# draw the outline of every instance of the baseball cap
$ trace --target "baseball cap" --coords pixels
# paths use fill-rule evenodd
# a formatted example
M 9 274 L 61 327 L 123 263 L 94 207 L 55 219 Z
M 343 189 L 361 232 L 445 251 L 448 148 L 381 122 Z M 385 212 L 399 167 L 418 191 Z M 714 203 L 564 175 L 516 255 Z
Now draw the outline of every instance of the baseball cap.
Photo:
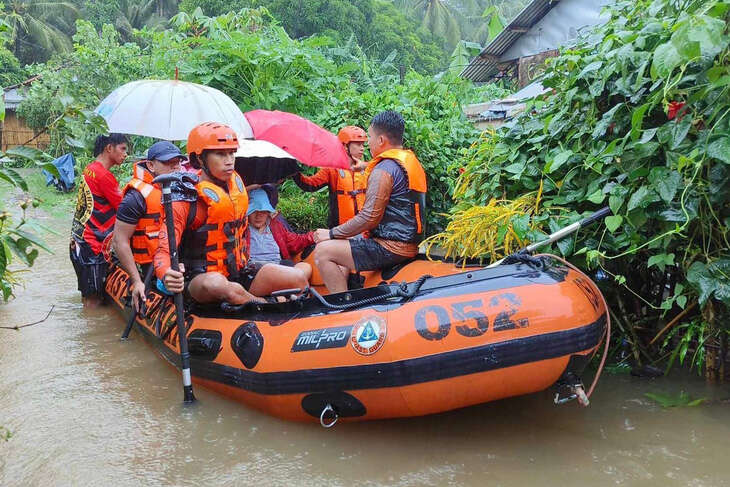
M 147 159 L 150 160 L 155 159 L 164 162 L 174 158 L 188 159 L 185 155 L 181 153 L 178 147 L 168 141 L 158 141 L 148 148 Z

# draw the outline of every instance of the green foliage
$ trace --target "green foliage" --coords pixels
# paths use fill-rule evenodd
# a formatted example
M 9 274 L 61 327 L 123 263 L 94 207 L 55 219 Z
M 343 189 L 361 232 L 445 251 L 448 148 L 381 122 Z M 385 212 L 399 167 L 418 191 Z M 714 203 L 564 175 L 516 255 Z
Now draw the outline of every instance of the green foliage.
M 730 300 L 730 242 L 730 163 L 728 154 L 730 126 L 730 38 L 727 31 L 730 3 L 723 1 L 701 1 L 642 0 L 617 2 L 610 10 L 611 19 L 549 61 L 542 83 L 552 91 L 532 102 L 521 117 L 481 140 L 469 154 L 470 160 L 456 190 L 460 208 L 501 197 L 513 200 L 543 185 L 541 208 L 531 221 L 547 234 L 607 204 L 613 213 L 604 224 L 582 232 L 574 240 L 559 241 L 555 250 L 589 268 L 601 266 L 619 286 L 609 291 L 609 303 L 630 322 L 657 325 L 666 313 L 677 314 L 691 300 L 720 302 L 716 324 L 726 327 Z M 717 335 L 697 323 L 675 327 L 666 346 L 681 363 L 689 347 Z M 704 359 L 704 347 L 699 346 L 691 362 L 700 369 Z
M 89 21 L 97 30 L 101 30 L 104 24 L 113 24 L 117 17 L 119 10 L 119 0 L 84 0 L 80 4 L 83 19 Z
M 460 73 L 469 63 L 472 59 L 481 52 L 482 46 L 477 43 L 464 41 L 462 40 L 457 45 L 451 55 L 449 69 L 452 72 L 456 74 Z
M 5 427 L 4 426 L 0 426 L 0 438 L 4 441 L 9 441 L 9 440 L 13 435 L 11 431 Z
M 140 46 L 132 43 L 120 44 L 118 32 L 110 25 L 105 25 L 101 33 L 97 33 L 91 23 L 79 20 L 77 24 L 77 32 L 74 36 L 74 51 L 66 57 L 55 59 L 38 69 L 41 79 L 31 85 L 26 98 L 19 106 L 18 114 L 32 129 L 41 130 L 52 124 L 50 153 L 57 156 L 74 148 L 77 157 L 82 163 L 90 157 L 90 151 L 95 136 L 106 131 L 105 122 L 93 114 L 93 109 L 114 89 L 128 81 L 148 77 L 169 77 L 170 66 L 161 66 L 166 71 L 158 72 L 145 56 Z
M 458 39 L 485 44 L 499 33 L 507 23 L 515 17 L 530 0 L 392 0 L 395 5 L 405 10 L 424 25 L 448 40 L 447 48 L 453 48 Z
M 264 7 L 272 14 L 291 37 L 300 40 L 316 34 L 324 35 L 343 45 L 352 34 L 368 56 L 375 59 L 384 59 L 394 50 L 397 54 L 395 63 L 422 72 L 434 73 L 443 68 L 448 50 L 441 47 L 443 41 L 428 30 L 420 27 L 390 3 L 382 0 L 310 0 L 302 1 L 280 0 L 236 0 L 229 2 L 218 0 L 182 0 L 180 10 L 191 14 L 199 7 L 206 16 L 213 16 L 239 11 L 244 8 Z
M 4 5 L 0 4 L 5 20 L 10 26 L 10 42 L 13 52 L 24 64 L 47 59 L 55 52 L 64 52 L 70 50 L 71 46 L 70 36 L 73 30 L 73 24 L 79 13 L 77 7 L 71 2 L 59 0 L 14 0 Z
M 730 220 L 730 170 L 727 159 L 727 134 L 730 128 L 730 54 L 727 31 L 728 2 L 685 1 L 681 9 L 669 0 L 645 0 L 634 2 L 619 1 L 611 10 L 611 20 L 550 61 L 542 83 L 554 92 L 534 102 L 524 115 L 475 147 L 457 192 L 465 203 L 479 203 L 505 194 L 511 200 L 544 184 L 542 210 L 538 220 L 545 231 L 557 228 L 602 205 L 609 205 L 614 215 L 606 219 L 605 228 L 585 234 L 581 240 L 558 250 L 568 255 L 579 250 L 627 279 L 627 285 L 648 291 L 650 280 L 668 269 L 688 276 L 690 282 L 683 284 L 686 294 L 696 289 L 703 300 L 712 296 L 727 303 L 728 224 Z M 663 289 L 644 299 L 659 310 Z
M 26 77 L 26 72 L 22 69 L 18 60 L 13 53 L 4 47 L 0 46 L 0 86 L 6 87 L 17 84 L 24 80 Z
M 693 399 L 689 394 L 684 391 L 680 391 L 679 395 L 656 393 L 645 393 L 645 396 L 659 403 L 663 408 L 676 407 L 691 407 L 700 405 L 708 399 L 706 398 L 701 398 Z
M 701 319 L 696 319 L 682 324 L 672 329 L 665 339 L 662 345 L 663 350 L 670 350 L 670 357 L 666 367 L 666 373 L 668 373 L 678 359 L 680 365 L 684 365 L 688 353 L 693 345 L 696 346 L 689 362 L 691 368 L 696 369 L 698 373 L 701 373 L 705 360 L 706 352 L 704 345 L 708 339 L 713 338 L 720 333 L 717 329 L 713 332 L 707 322 Z
M 92 23 L 97 30 L 101 30 L 104 24 L 110 24 L 115 25 L 126 39 L 131 38 L 134 29 L 140 29 L 146 26 L 155 27 L 165 23 L 173 15 L 177 13 L 178 0 L 145 0 L 141 1 L 129 0 L 85 0 L 81 2 L 82 18 Z
M 13 295 L 14 288 L 20 284 L 19 275 L 19 270 L 10 268 L 15 258 L 27 267 L 31 267 L 39 253 L 39 249 L 50 251 L 36 234 L 40 227 L 26 218 L 26 210 L 30 207 L 37 207 L 40 201 L 25 193 L 19 198 L 2 202 L 6 204 L 11 202 L 18 206 L 21 213 L 19 222 L 15 222 L 10 212 L 0 207 L 0 293 L 5 302 Z M 27 191 L 28 187 L 24 179 L 14 170 L 5 165 L 9 160 L 8 156 L 0 153 L 0 187 L 9 187 L 16 190 Z M 47 163 L 39 162 L 38 165 L 57 174 L 56 168 Z
M 300 232 L 305 232 L 320 228 L 327 228 L 327 219 L 329 210 L 328 205 L 328 196 L 327 189 L 323 189 L 317 192 L 311 193 L 304 193 L 295 186 L 292 181 L 285 181 L 281 188 L 279 201 L 277 205 L 277 209 L 292 226 L 296 230 Z
M 449 2 L 442 0 L 403 0 L 394 2 L 398 5 L 402 7 L 412 15 L 420 19 L 422 27 L 430 31 L 443 38 L 447 41 L 447 49 L 453 49 L 462 36 L 462 33 L 454 9 Z

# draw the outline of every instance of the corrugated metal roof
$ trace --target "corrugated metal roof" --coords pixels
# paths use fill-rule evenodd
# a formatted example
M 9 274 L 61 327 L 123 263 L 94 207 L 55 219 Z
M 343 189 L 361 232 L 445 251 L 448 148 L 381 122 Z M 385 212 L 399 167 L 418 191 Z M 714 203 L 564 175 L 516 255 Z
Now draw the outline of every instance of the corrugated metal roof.
M 6 109 L 15 110 L 19 106 L 20 102 L 24 100 L 25 96 L 20 92 L 18 88 L 12 88 L 3 91 L 3 96 Z
M 534 0 L 529 4 L 481 51 L 460 74 L 461 77 L 475 81 L 487 81 L 497 70 L 498 60 L 522 35 L 539 21 L 557 4 L 559 0 Z

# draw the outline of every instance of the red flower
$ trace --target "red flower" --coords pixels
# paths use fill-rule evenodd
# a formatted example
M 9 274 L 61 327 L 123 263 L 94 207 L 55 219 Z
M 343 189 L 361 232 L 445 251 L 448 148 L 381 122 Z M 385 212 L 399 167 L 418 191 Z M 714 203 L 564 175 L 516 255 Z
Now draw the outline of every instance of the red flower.
M 672 101 L 668 103 L 668 107 L 667 116 L 669 120 L 674 119 L 680 111 L 685 105 L 685 102 Z M 681 120 L 685 113 L 682 113 L 677 120 Z

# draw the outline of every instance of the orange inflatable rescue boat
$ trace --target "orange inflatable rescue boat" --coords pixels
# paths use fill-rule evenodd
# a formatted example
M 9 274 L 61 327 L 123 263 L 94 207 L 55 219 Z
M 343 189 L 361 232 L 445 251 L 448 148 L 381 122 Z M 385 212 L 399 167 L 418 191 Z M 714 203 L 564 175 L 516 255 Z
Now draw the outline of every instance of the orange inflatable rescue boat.
M 319 421 L 328 426 L 337 420 L 363 420 L 426 415 L 546 389 L 555 385 L 559 391 L 583 393 L 578 378 L 606 334 L 607 312 L 604 299 L 593 282 L 580 272 L 549 256 L 490 268 L 463 268 L 447 262 L 416 260 L 386 271 L 367 274 L 364 288 L 325 296 L 315 292 L 284 303 L 210 306 L 188 305 L 186 316 L 193 382 L 271 414 L 288 420 Z M 152 290 L 148 296 L 146 318 L 136 318 L 136 327 L 173 365 L 181 366 L 173 300 Z M 105 290 L 124 316 L 130 318 L 128 275 L 118 266 L 111 266 Z

